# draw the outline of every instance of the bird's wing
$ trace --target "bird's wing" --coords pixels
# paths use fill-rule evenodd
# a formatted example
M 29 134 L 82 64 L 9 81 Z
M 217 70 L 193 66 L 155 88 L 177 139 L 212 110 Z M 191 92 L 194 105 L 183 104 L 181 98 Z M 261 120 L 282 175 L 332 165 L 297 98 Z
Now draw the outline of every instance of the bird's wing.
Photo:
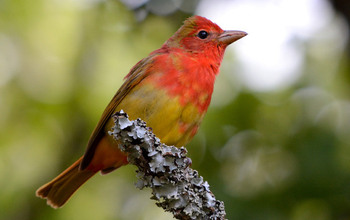
M 102 115 L 89 140 L 85 154 L 82 161 L 80 165 L 81 170 L 85 169 L 90 163 L 94 155 L 97 146 L 102 137 L 105 135 L 104 131 L 104 127 L 117 107 L 124 98 L 129 92 L 133 88 L 138 84 L 148 75 L 148 71 L 153 62 L 154 55 L 149 57 L 145 58 L 140 61 L 131 69 L 129 73 L 126 77 L 126 80 L 120 88 L 116 93 L 113 98 L 108 105 Z

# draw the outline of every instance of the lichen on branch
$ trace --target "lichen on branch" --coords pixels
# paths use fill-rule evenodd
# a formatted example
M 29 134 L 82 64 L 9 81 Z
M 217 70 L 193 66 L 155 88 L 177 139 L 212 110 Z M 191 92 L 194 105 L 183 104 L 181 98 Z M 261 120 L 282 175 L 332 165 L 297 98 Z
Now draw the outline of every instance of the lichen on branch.
M 119 148 L 128 155 L 128 162 L 138 167 L 137 173 L 138 181 L 135 186 L 140 189 L 147 187 L 151 188 L 153 196 L 151 198 L 157 201 L 157 205 L 167 211 L 172 213 L 175 218 L 180 219 L 225 219 L 225 211 L 223 202 L 215 199 L 214 194 L 210 191 L 208 182 L 203 180 L 203 177 L 199 176 L 198 172 L 190 168 L 191 163 L 191 159 L 186 157 L 187 151 L 184 147 L 179 148 L 172 146 L 168 146 L 160 142 L 159 138 L 157 138 L 141 119 L 130 121 L 126 113 L 120 111 L 113 115 L 115 125 L 109 133 L 120 143 Z

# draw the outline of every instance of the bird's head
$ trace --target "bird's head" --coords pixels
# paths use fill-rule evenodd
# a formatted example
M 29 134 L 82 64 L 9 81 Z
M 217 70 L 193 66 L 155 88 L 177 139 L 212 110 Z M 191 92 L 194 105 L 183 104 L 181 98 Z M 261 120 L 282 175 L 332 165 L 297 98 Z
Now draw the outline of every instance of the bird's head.
M 218 25 L 203 17 L 199 16 L 193 16 L 185 20 L 183 25 L 179 29 L 165 44 L 169 49 L 174 48 L 181 49 L 185 51 L 190 52 L 194 54 L 213 53 L 219 52 L 219 55 L 222 56 L 225 49 L 228 45 L 247 35 L 247 33 L 240 31 L 225 31 L 221 29 Z

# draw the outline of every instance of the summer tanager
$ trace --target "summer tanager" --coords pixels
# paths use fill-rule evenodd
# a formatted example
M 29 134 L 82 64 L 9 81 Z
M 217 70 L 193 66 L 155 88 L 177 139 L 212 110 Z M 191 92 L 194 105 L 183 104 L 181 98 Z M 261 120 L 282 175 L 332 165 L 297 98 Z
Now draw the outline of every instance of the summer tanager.
M 194 16 L 187 19 L 177 32 L 163 44 L 161 48 L 154 51 L 136 64 L 125 78 L 125 82 L 117 92 L 103 113 L 88 142 L 85 154 L 53 180 L 39 188 L 36 192 L 37 196 L 47 199 L 47 203 L 54 208 L 61 207 L 82 184 L 99 171 L 104 174 L 108 173 L 128 163 L 126 155 L 119 150 L 117 141 L 108 134 L 113 125 L 112 114 L 123 109 L 132 120 L 139 118 L 145 121 L 155 134 L 165 144 L 179 147 L 187 144 L 196 133 L 210 103 L 214 85 L 215 78 L 218 72 L 226 47 L 233 42 L 245 36 L 246 32 L 238 31 L 224 31 L 216 24 L 203 17 Z

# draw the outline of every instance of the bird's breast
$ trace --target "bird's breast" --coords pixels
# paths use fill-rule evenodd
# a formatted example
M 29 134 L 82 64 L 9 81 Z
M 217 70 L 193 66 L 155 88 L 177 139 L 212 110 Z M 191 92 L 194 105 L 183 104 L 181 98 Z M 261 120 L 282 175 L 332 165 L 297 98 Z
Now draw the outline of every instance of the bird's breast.
M 206 112 L 211 100 L 211 96 L 213 91 L 215 79 L 218 69 L 212 67 L 217 65 L 212 63 L 200 58 L 200 57 L 184 55 L 181 53 L 171 53 L 171 54 L 159 56 L 151 70 L 152 73 L 147 80 L 151 81 L 157 88 L 165 90 L 170 97 L 177 97 L 182 105 L 186 105 L 191 103 L 197 107 L 199 111 Z

